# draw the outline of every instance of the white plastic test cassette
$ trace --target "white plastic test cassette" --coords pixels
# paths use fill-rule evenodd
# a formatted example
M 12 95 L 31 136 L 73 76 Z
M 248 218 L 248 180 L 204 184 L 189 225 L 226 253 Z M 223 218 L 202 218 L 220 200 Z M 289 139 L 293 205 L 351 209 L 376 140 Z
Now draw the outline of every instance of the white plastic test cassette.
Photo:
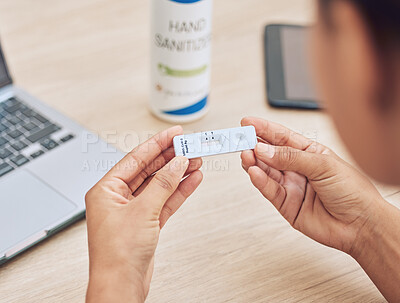
M 173 141 L 175 153 L 176 156 L 184 156 L 190 159 L 221 154 L 243 151 L 244 150 L 254 149 L 257 143 L 257 138 L 254 126 L 243 127 L 219 130 L 183 135 L 174 137 Z

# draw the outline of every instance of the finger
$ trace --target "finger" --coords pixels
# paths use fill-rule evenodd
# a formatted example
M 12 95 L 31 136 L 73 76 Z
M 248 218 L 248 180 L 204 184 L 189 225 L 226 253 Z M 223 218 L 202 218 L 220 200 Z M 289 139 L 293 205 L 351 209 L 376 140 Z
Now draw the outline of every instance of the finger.
M 189 165 L 183 177 L 184 178 L 193 172 L 201 168 L 202 164 L 202 159 L 200 158 L 196 158 L 198 159 L 193 159 L 189 160 Z M 154 175 L 153 175 L 149 177 L 138 187 L 138 188 L 133 194 L 134 197 L 136 197 L 141 194 L 146 187 L 151 181 L 154 177 Z
M 297 149 L 304 150 L 309 150 L 317 147 L 318 143 L 299 134 L 279 124 L 262 119 L 253 117 L 247 117 L 243 118 L 241 122 L 242 126 L 247 126 L 252 125 L 255 127 L 257 135 L 267 142 L 273 145 L 284 146 L 289 146 Z
M 140 196 L 142 201 L 151 209 L 154 214 L 159 215 L 162 208 L 167 200 L 175 191 L 180 183 L 183 176 L 187 169 L 189 164 L 189 160 L 184 157 L 177 157 L 172 160 L 165 166 L 161 170 L 157 172 L 144 190 Z
M 268 145 L 269 144 L 257 143 L 255 150 L 255 154 L 258 159 L 270 166 L 281 171 L 293 171 L 305 176 L 310 180 L 322 179 L 328 173 L 332 171 L 329 167 L 334 164 L 333 161 L 334 158 L 324 154 L 312 153 L 303 151 L 289 147 L 284 147 Z
M 285 199 L 283 203 L 280 207 L 279 211 L 286 220 L 293 226 L 297 218 L 302 207 L 305 194 L 305 189 L 308 183 L 305 177 L 294 172 L 285 172 L 285 184 L 283 185 L 285 189 L 286 195 Z
M 251 181 L 256 188 L 261 192 L 264 197 L 268 200 L 279 210 L 284 202 L 286 196 L 286 192 L 283 186 L 279 184 L 274 180 L 267 175 L 263 170 L 256 166 L 252 166 L 254 167 L 250 167 L 248 171 Z
M 172 148 L 168 148 L 168 149 L 164 151 L 158 156 L 142 170 L 139 173 L 132 181 L 128 184 L 132 191 L 133 192 L 135 192 L 145 180 L 146 180 L 156 171 L 163 167 L 167 163 L 175 156 L 174 149 Z
M 277 182 L 281 184 L 282 184 L 283 180 L 283 176 L 282 172 L 271 167 L 266 164 L 255 157 L 254 153 L 251 149 L 250 151 L 246 151 L 242 152 L 241 156 L 242 162 L 242 167 L 246 170 L 244 171 L 248 172 L 248 169 L 252 166 L 257 166 L 263 170 L 266 174 Z
M 196 189 L 200 184 L 203 178 L 201 171 L 197 170 L 192 173 L 185 179 L 181 182 L 177 189 L 173 194 L 167 201 L 161 211 L 160 216 L 160 227 L 162 228 L 170 217 L 177 211 L 186 200 Z
M 253 150 L 246 150 L 241 153 L 242 166 L 243 168 L 247 173 L 249 167 L 257 165 L 256 164 L 256 159 Z
M 132 192 L 134 192 L 140 187 L 142 183 L 146 180 L 154 173 L 166 165 L 169 161 L 175 157 L 175 153 L 173 147 L 171 147 L 164 151 L 154 160 L 149 164 L 128 184 Z M 194 166 L 198 169 L 202 164 L 202 160 L 198 158 L 199 159 L 194 159 L 190 160 L 189 167 Z
M 203 163 L 203 162 L 202 158 L 197 158 L 193 159 L 190 159 L 189 161 L 189 165 L 187 171 L 185 173 L 184 177 L 189 174 L 195 171 L 200 169 L 202 167 Z
M 257 137 L 257 142 L 262 143 L 269 143 L 267 141 L 259 137 Z
M 150 163 L 162 152 L 172 145 L 173 138 L 178 135 L 182 134 L 182 126 L 174 126 L 154 136 L 130 152 L 107 173 L 106 176 L 113 177 L 121 179 L 128 184 Z

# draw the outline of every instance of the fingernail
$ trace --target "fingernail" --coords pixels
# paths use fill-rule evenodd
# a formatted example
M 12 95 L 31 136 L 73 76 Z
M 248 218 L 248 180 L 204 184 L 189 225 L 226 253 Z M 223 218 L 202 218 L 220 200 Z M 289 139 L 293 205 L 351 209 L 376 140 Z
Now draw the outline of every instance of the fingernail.
M 265 156 L 269 158 L 273 158 L 275 154 L 275 148 L 274 146 L 262 143 L 257 143 L 256 148 L 256 152 L 261 155 Z

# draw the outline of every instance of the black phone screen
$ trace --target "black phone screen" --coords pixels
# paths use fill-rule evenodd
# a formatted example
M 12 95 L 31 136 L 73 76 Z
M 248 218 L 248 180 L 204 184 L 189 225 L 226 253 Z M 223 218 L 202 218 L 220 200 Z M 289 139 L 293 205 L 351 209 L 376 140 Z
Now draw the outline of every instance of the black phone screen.
M 270 25 L 266 27 L 265 36 L 266 67 L 268 100 L 271 105 L 276 106 L 306 108 L 319 108 L 318 98 L 315 92 L 310 70 L 310 66 L 308 50 L 309 42 L 309 30 L 307 27 L 286 25 Z

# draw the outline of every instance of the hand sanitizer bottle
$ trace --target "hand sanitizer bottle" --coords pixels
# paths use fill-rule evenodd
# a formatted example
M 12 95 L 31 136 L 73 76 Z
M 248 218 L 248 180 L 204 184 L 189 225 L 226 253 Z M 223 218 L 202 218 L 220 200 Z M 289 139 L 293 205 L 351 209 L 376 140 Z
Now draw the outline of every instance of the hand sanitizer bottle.
M 212 8 L 212 0 L 151 0 L 151 84 L 150 107 L 153 113 L 161 119 L 171 122 L 183 123 L 193 121 L 203 116 L 207 112 L 210 87 L 211 48 Z

